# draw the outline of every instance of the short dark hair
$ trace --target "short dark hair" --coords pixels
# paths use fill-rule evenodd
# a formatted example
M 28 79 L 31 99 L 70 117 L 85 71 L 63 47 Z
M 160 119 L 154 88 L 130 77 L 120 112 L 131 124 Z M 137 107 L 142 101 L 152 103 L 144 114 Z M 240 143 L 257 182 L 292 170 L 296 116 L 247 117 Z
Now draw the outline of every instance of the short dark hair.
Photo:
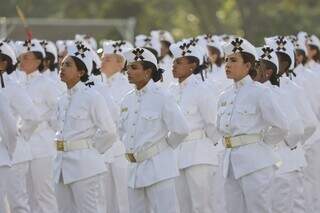
M 211 46 L 207 46 L 211 49 L 209 50 L 214 52 L 214 54 L 217 54 L 217 61 L 215 63 L 218 67 L 222 67 L 221 66 L 224 60 L 222 56 L 221 58 L 221 53 L 219 49 L 215 47 Z
M 74 56 L 69 56 L 73 59 L 78 70 L 81 70 L 85 72 L 85 74 L 81 76 L 80 80 L 82 81 L 80 82 L 87 82 L 89 79 L 88 71 L 86 65 L 78 58 Z
M 155 83 L 156 82 L 159 81 L 162 77 L 162 72 L 159 70 L 157 68 L 152 62 L 146 61 L 141 61 L 142 66 L 144 70 L 149 69 L 151 69 L 151 77 Z
M 288 63 L 288 67 L 286 67 L 286 70 L 289 70 L 291 63 L 293 63 L 295 62 L 292 62 L 290 56 L 288 54 L 281 52 L 276 52 L 277 56 L 279 60 L 279 62 L 282 61 L 287 61 Z
M 244 63 L 250 63 L 251 65 L 251 66 L 248 73 L 253 80 L 255 78 L 257 74 L 256 67 L 256 63 L 255 56 L 249 53 L 243 52 L 240 53 Z
M 8 73 L 6 74 L 11 74 L 12 72 L 16 70 L 16 68 L 17 64 L 13 64 L 12 60 L 8 55 L 0 53 L 0 58 L 3 58 L 6 62 L 7 60 L 7 67 L 5 71 Z
M 52 53 L 48 52 L 46 52 L 46 58 L 44 59 L 49 60 L 49 70 L 53 72 L 54 71 L 55 71 L 58 66 L 58 64 L 53 61 L 55 61 L 55 57 Z
M 42 53 L 37 51 L 32 51 L 32 52 L 35 56 L 37 59 L 41 60 L 41 61 L 38 67 L 38 69 L 41 73 L 44 69 L 43 60 L 44 59 Z

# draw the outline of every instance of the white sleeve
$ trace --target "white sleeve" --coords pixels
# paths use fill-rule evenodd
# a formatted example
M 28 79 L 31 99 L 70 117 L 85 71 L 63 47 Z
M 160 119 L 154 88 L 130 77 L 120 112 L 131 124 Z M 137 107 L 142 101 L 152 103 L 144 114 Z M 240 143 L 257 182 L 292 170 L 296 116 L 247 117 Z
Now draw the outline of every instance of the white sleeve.
M 186 138 L 189 132 L 189 128 L 187 122 L 187 121 L 183 113 L 173 97 L 169 95 L 165 97 L 165 101 L 163 109 L 163 119 L 169 131 L 169 134 L 167 140 L 169 145 L 175 148 Z
M 94 147 L 102 154 L 103 153 L 112 146 L 112 145 L 116 140 L 116 128 L 115 123 L 114 123 L 106 102 L 102 95 L 101 95 L 97 93 L 92 97 L 91 104 L 90 113 L 95 125 L 96 125 L 98 129 L 94 137 L 92 138 Z

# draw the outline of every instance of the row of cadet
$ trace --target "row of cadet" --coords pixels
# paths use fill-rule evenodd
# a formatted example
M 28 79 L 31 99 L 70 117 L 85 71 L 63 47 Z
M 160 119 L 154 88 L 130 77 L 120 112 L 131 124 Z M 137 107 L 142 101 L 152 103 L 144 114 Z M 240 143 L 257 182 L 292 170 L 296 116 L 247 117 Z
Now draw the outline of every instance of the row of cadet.
M 100 50 L 94 38 L 86 35 L 76 35 L 74 40 L 52 41 L 34 39 L 23 41 L 0 40 L 0 49 L 0 212 L 21 213 L 164 213 L 281 213 L 316 213 L 320 207 L 320 93 L 317 89 L 320 78 L 320 41 L 316 36 L 301 32 L 294 36 L 277 36 L 265 38 L 263 46 L 257 48 L 244 38 L 231 35 L 204 35 L 175 42 L 171 34 L 166 31 L 152 31 L 150 36 L 138 35 L 135 39 L 135 47 L 128 41 L 102 40 Z

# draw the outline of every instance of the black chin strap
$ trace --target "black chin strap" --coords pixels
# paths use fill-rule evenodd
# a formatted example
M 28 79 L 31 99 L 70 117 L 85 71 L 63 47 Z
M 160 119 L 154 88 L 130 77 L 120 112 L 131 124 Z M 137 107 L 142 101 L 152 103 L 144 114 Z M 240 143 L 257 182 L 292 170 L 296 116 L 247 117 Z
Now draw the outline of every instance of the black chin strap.
M 1 84 L 1 88 L 5 88 L 5 86 L 3 76 L 1 72 L 0 73 L 0 78 Z

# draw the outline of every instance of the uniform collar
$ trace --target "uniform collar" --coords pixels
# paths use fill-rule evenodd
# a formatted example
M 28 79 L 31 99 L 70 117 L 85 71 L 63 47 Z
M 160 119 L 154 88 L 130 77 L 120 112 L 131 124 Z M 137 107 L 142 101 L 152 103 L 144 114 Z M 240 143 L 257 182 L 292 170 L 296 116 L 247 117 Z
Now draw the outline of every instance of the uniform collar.
M 41 75 L 41 73 L 37 70 L 31 73 L 26 75 L 26 80 L 28 81 L 32 80 Z
M 67 94 L 68 96 L 72 96 L 74 94 L 78 91 L 84 88 L 86 86 L 83 84 L 84 83 L 80 81 L 70 89 L 67 90 Z
M 244 78 L 239 81 L 234 83 L 235 88 L 238 89 L 239 89 L 244 86 L 252 83 L 253 81 L 249 75 L 245 76 Z
M 183 81 L 184 82 L 179 83 L 180 88 L 184 88 L 196 82 L 197 82 L 197 80 L 196 75 L 192 74 L 187 78 Z
M 149 80 L 149 81 L 143 88 L 139 90 L 135 89 L 135 91 L 136 95 L 140 96 L 147 93 L 148 91 L 152 89 L 155 85 L 153 81 L 154 80 Z

